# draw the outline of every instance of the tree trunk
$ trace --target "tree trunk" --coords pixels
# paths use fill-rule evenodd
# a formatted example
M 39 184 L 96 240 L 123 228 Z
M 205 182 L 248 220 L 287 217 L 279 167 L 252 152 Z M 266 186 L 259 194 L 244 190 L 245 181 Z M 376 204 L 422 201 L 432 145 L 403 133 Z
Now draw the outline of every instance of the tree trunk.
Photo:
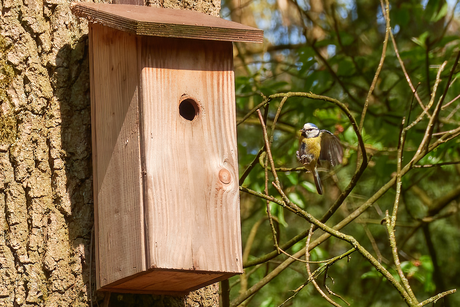
M 69 2 L 58 0 L 2 0 L 0 6 L 0 222 L 3 226 L 0 238 L 0 306 L 97 306 L 96 300 L 102 303 L 103 297 L 95 293 L 95 278 L 92 243 L 93 209 L 89 85 L 89 70 L 87 46 L 87 22 L 72 15 Z M 163 0 L 149 3 L 159 6 L 199 10 L 217 16 L 220 9 L 220 0 Z M 207 306 L 217 305 L 218 286 L 214 285 L 176 300 L 179 305 Z M 125 306 L 129 304 L 154 306 L 156 301 L 165 305 L 165 297 L 145 296 L 112 295 L 110 306 Z

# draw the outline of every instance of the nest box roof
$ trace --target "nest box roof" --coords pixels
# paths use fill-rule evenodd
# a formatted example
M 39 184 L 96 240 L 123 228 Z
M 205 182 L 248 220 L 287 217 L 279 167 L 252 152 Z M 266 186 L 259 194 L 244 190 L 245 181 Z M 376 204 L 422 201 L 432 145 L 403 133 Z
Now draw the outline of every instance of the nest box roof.
M 241 42 L 261 43 L 263 40 L 263 31 L 258 29 L 220 18 L 193 11 L 149 7 L 145 6 L 127 5 L 117 4 L 73 3 L 72 10 L 75 15 L 86 18 L 91 22 L 139 35 L 196 39 Z

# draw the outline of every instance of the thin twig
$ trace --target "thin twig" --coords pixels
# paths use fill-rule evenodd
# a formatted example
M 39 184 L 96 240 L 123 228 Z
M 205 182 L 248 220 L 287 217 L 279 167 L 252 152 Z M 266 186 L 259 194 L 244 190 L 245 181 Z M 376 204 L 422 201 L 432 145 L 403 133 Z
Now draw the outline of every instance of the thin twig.
M 269 160 L 272 167 L 272 172 L 275 177 L 275 179 L 279 184 L 278 176 L 277 178 L 276 172 L 274 169 L 274 163 L 271 154 L 270 144 L 268 140 L 267 130 L 266 129 L 265 122 L 259 109 L 257 112 L 262 128 L 265 143 L 265 147 L 268 154 L 265 161 Z M 267 214 L 269 218 L 270 224 L 272 231 L 275 248 L 276 248 L 278 252 L 279 250 L 278 244 L 276 236 L 276 231 L 273 224 L 269 205 L 270 203 L 267 199 L 266 204 L 267 210 Z M 265 163 L 266 166 L 264 172 L 265 170 L 265 193 L 268 194 L 268 172 L 267 163 Z M 266 114 L 268 113 L 267 111 Z
M 380 262 L 382 262 L 383 257 L 373 236 L 366 224 L 363 224 L 363 227 L 368 238 L 371 243 L 372 247 L 374 251 L 377 256 L 377 260 Z M 382 222 L 380 221 L 377 223 L 379 224 Z M 362 222 L 362 220 L 361 220 L 357 223 Z
M 424 112 L 428 114 L 427 115 L 430 119 L 431 115 L 427 113 L 427 109 L 423 104 L 420 97 L 419 96 L 417 90 L 412 83 L 409 74 L 408 74 L 403 61 L 401 57 L 400 56 L 398 48 L 392 32 L 390 30 L 390 36 L 393 44 L 394 50 L 403 72 L 406 80 L 413 94 Z
M 312 275 L 310 280 L 310 278 L 294 291 L 294 293 L 282 303 L 278 306 L 280 307 L 283 306 L 288 302 L 294 298 L 302 289 L 310 283 L 313 278 L 318 278 L 326 269 L 327 268 L 331 266 L 336 262 L 350 256 L 356 250 L 353 248 L 343 254 L 335 257 L 329 260 L 328 260 L 326 264 L 321 266 L 314 271 L 311 275 Z M 304 250 L 303 249 L 301 254 L 305 254 Z M 296 255 L 301 253 L 299 251 Z
M 310 254 L 309 251 L 309 246 L 312 234 L 313 234 L 313 225 L 311 225 L 308 236 L 307 236 L 305 252 L 305 257 L 307 262 L 306 264 L 306 268 L 308 275 L 308 280 L 310 280 L 313 285 L 320 295 L 327 301 L 334 306 L 338 307 L 342 306 L 335 302 L 324 293 L 317 283 L 311 272 L 309 261 Z
M 460 95 L 457 96 L 447 103 L 440 108 L 443 110 L 449 106 L 454 102 L 460 98 Z
M 274 137 L 274 133 L 276 126 L 276 125 L 281 113 L 281 111 L 284 105 L 288 98 L 289 97 L 284 97 L 281 101 L 277 109 L 277 111 L 274 118 L 272 123 L 272 127 L 270 141 L 270 146 L 273 142 Z
M 243 262 L 247 261 L 248 257 L 249 259 L 250 251 L 251 249 L 257 233 L 258 229 L 263 222 L 269 218 L 265 217 L 256 222 L 251 229 L 248 236 L 246 240 L 246 243 L 244 247 L 243 256 Z
M 260 156 L 264 153 L 265 146 L 263 146 L 258 152 L 252 162 L 250 163 L 241 176 L 239 180 L 239 184 L 240 186 L 242 185 L 249 174 L 254 167 L 256 164 L 257 166 L 257 161 L 258 161 Z
M 360 126 L 359 124 L 360 131 L 362 131 L 366 114 L 369 104 L 369 100 L 373 92 L 378 79 L 385 60 L 387 47 L 388 43 L 389 34 L 391 31 L 389 11 L 389 4 L 388 0 L 385 0 L 386 4 L 384 7 L 382 0 L 381 0 L 382 12 L 385 17 L 386 22 L 385 39 L 384 37 L 382 52 L 380 60 L 375 74 L 367 95 L 363 108 L 360 121 Z
M 328 274 L 329 267 L 328 265 L 325 271 L 324 278 L 324 286 L 329 294 L 337 297 L 347 304 L 349 307 L 350 305 L 343 297 L 336 293 L 331 290 L 330 289 L 327 285 L 327 278 L 329 277 L 332 281 L 334 283 L 333 279 Z
M 311 172 L 304 167 L 306 166 L 299 166 L 297 167 L 277 167 L 275 170 L 278 172 L 304 172 L 308 173 Z M 264 151 L 259 157 L 259 163 L 261 167 L 265 168 L 266 164 L 264 161 L 266 157 L 266 152 Z M 317 168 L 318 172 L 329 172 L 329 170 L 325 167 L 319 167 Z M 270 172 L 271 170 L 270 166 L 266 166 Z
M 447 63 L 448 62 L 444 62 L 438 71 L 435 83 L 433 87 L 433 91 L 431 93 L 430 101 L 424 110 L 418 117 L 415 121 L 408 125 L 408 129 L 412 128 L 414 126 L 418 123 L 423 119 L 425 114 L 427 114 L 430 120 L 430 122 L 433 121 L 433 115 L 429 115 L 428 111 L 432 106 L 433 105 L 437 90 L 437 88 L 441 80 L 440 76 Z
M 432 164 L 419 165 L 415 165 L 412 167 L 417 168 L 425 168 L 438 167 L 448 165 L 453 165 L 460 164 L 460 161 L 453 161 L 451 162 L 447 162 Z
M 402 185 L 402 176 L 401 172 L 403 159 L 404 146 L 406 138 L 406 133 L 408 130 L 404 127 L 406 119 L 407 118 L 403 117 L 401 125 L 400 135 L 398 147 L 397 163 L 396 180 L 396 191 L 392 214 L 390 218 L 388 215 L 388 210 L 386 214 L 387 227 L 389 236 L 390 244 L 394 262 L 399 276 L 405 288 L 413 303 L 418 303 L 416 298 L 411 288 L 409 283 L 402 270 L 397 247 L 395 233 L 396 222 L 401 195 Z M 409 113 L 411 110 L 411 105 L 409 108 Z
M 237 126 L 241 124 L 245 121 L 254 113 L 259 109 L 264 106 L 270 102 L 270 99 L 268 99 L 264 97 L 264 100 L 247 113 L 246 113 L 244 117 L 238 121 L 237 122 L 236 124 Z
M 288 98 L 289 97 L 284 97 L 280 103 L 277 110 L 275 117 L 272 123 L 272 128 L 269 145 L 265 144 L 267 148 L 271 148 L 273 141 L 277 122 L 279 118 L 282 109 L 284 105 Z M 268 216 L 272 232 L 274 245 L 279 254 L 281 252 L 286 253 L 280 249 L 278 243 L 276 230 L 275 230 L 270 210 L 270 203 L 267 199 L 266 203 L 267 215 Z M 265 176 L 265 193 L 268 194 L 268 172 L 267 161 L 268 157 L 266 157 L 265 162 L 265 166 L 264 170 Z M 263 129 L 265 129 L 265 122 L 261 122 Z M 268 107 L 266 110 L 266 115 L 268 115 Z M 258 110 L 259 117 L 262 121 L 262 119 Z M 264 130 L 264 135 L 266 132 Z
M 257 110 L 257 111 L 259 118 L 263 131 L 263 135 L 265 143 L 266 149 L 266 151 L 268 155 L 268 159 L 270 163 L 272 169 L 271 169 L 275 179 L 275 181 L 278 185 L 279 183 L 279 179 L 276 173 L 274 162 L 271 154 L 271 150 L 268 138 L 266 127 L 260 111 L 261 110 Z
M 451 112 L 448 116 L 445 117 L 445 120 L 450 120 L 451 116 L 452 118 L 455 113 L 456 115 L 456 113 L 460 108 L 460 104 L 458 104 Z M 459 96 L 460 98 L 460 95 Z
M 452 84 L 451 83 L 452 78 L 458 64 L 458 62 L 460 59 L 460 51 L 459 51 L 454 62 L 451 70 L 442 95 L 440 100 L 438 109 L 435 112 L 437 117 L 443 105 L 443 103 L 447 95 L 447 93 L 449 89 Z
M 422 140 L 417 150 L 416 154 L 422 153 L 423 152 L 421 151 L 426 152 L 427 149 L 432 136 L 432 132 L 434 128 L 436 118 L 437 118 L 436 114 L 438 111 L 439 113 L 441 100 L 439 100 L 434 112 L 433 113 L 427 126 L 426 131 Z M 428 104 L 427 109 L 429 109 L 433 103 L 436 95 L 437 89 L 438 86 L 441 80 L 441 73 L 444 69 L 447 63 L 446 60 L 441 66 L 438 71 L 432 93 L 429 105 Z M 410 124 L 408 128 L 412 126 Z
M 356 97 L 352 95 L 352 94 L 345 85 L 342 80 L 337 74 L 326 59 L 324 57 L 318 49 L 314 44 L 309 44 L 312 49 L 316 54 L 321 61 L 326 67 L 329 71 L 333 77 L 341 87 L 348 97 L 350 97 L 355 103 L 360 104 L 360 103 Z
M 277 238 L 277 233 L 274 226 L 273 222 L 273 218 L 271 214 L 270 205 L 270 201 L 266 199 L 266 210 L 271 230 L 273 241 L 275 248 L 279 251 L 278 243 Z M 267 163 L 265 163 L 264 172 L 264 191 L 268 196 L 269 186 L 268 188 L 269 181 Z M 269 159 L 266 156 L 265 160 Z
M 425 52 L 425 72 L 427 87 L 428 94 L 432 94 L 431 90 L 431 86 L 429 70 L 430 66 L 429 56 L 430 46 L 429 38 L 428 36 L 425 40 L 425 47 L 426 45 Z
M 417 306 L 424 306 L 431 303 L 435 303 L 441 298 L 454 293 L 456 292 L 456 289 L 451 289 L 453 290 L 446 291 L 438 294 L 418 304 Z

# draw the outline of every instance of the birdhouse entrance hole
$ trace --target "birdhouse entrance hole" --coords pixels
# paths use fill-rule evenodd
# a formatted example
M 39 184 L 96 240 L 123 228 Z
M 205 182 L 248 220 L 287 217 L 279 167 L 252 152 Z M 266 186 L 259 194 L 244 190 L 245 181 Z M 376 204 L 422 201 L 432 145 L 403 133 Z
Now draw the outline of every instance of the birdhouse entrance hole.
M 199 108 L 197 102 L 191 98 L 186 98 L 180 102 L 179 109 L 179 113 L 181 117 L 189 121 L 191 121 L 195 119 L 199 112 Z

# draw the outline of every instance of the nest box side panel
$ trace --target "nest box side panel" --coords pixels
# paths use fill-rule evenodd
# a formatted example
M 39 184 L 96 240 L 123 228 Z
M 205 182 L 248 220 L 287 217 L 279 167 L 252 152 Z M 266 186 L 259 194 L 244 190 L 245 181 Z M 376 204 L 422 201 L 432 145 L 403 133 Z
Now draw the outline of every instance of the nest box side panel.
M 144 198 L 146 214 L 147 251 L 147 268 L 152 269 L 172 269 L 207 272 L 230 272 L 234 274 L 242 272 L 237 152 L 232 44 L 228 42 L 206 41 L 170 38 L 142 37 L 140 53 L 141 70 L 141 112 L 142 116 L 141 131 L 145 193 Z
M 93 145 L 93 178 L 95 202 L 97 285 L 98 289 L 112 282 L 145 270 L 145 252 L 142 198 L 142 181 L 140 167 L 138 81 L 136 36 L 99 25 L 91 24 L 90 35 L 91 110 Z

